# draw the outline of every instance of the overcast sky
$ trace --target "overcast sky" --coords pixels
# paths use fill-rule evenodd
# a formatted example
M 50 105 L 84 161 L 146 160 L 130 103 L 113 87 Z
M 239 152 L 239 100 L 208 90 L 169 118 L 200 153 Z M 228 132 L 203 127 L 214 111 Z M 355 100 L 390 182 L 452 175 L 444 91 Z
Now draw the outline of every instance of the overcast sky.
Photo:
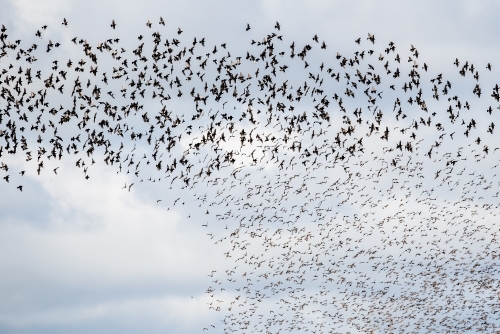
M 144 184 L 129 192 L 120 189 L 132 179 L 98 163 L 89 181 L 85 180 L 72 161 L 62 162 L 58 175 L 27 173 L 24 180 L 26 190 L 21 193 L 13 187 L 0 182 L 0 333 L 199 333 L 203 327 L 220 322 L 219 314 L 207 309 L 209 298 L 205 292 L 212 279 L 207 275 L 213 270 L 224 271 L 229 268 L 221 247 L 209 240 L 204 223 L 187 217 L 199 207 L 193 200 L 179 209 L 163 204 L 178 196 L 165 187 Z M 0 24 L 5 24 L 11 39 L 35 40 L 34 34 L 44 24 L 49 25 L 46 34 L 67 43 L 75 36 L 94 42 L 117 35 L 126 43 L 129 37 L 135 43 L 137 34 L 146 32 L 146 21 L 151 20 L 156 26 L 161 15 L 167 26 L 161 29 L 175 35 L 179 26 L 188 35 L 205 36 L 210 45 L 227 42 L 229 50 L 245 50 L 251 40 L 269 33 L 278 20 L 287 40 L 309 41 L 316 33 L 327 43 L 333 59 L 337 50 L 347 53 L 355 49 L 354 40 L 372 33 L 384 46 L 391 41 L 407 49 L 413 43 L 431 68 L 443 68 L 444 73 L 451 71 L 455 57 L 483 64 L 500 59 L 500 23 L 498 19 L 500 1 L 369 1 L 299 1 L 293 0 L 241 1 L 132 1 L 0 0 Z M 252 38 L 244 34 L 247 23 L 251 25 Z M 117 33 L 108 27 L 113 19 L 117 22 Z M 64 17 L 69 22 L 67 30 L 60 25 Z M 12 164 L 22 167 L 22 159 Z M 2 58 L 0 70 L 7 65 Z M 61 50 L 71 57 L 71 50 Z

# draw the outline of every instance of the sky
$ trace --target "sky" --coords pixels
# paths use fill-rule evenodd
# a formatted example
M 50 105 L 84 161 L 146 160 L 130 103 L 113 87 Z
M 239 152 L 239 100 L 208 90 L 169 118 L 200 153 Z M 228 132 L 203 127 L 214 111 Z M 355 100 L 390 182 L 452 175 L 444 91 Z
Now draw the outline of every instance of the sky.
M 228 224 L 214 220 L 205 221 L 204 210 L 188 190 L 171 189 L 169 182 L 136 184 L 127 192 L 127 186 L 134 182 L 133 176 L 120 173 L 101 162 L 93 166 L 90 179 L 86 180 L 71 160 L 63 160 L 56 176 L 51 172 L 37 175 L 32 167 L 25 175 L 23 193 L 4 182 L 0 185 L 0 333 L 198 333 L 213 324 L 220 326 L 222 315 L 208 308 L 211 300 L 206 291 L 213 281 L 211 271 L 226 272 L 235 264 L 224 255 L 227 240 L 216 245 L 207 235 L 212 226 Z M 355 39 L 374 33 L 377 42 L 386 45 L 391 41 L 404 50 L 414 44 L 433 72 L 452 75 L 454 58 L 468 59 L 482 65 L 500 58 L 499 13 L 500 1 L 280 1 L 276 0 L 256 1 L 62 1 L 1 0 L 0 24 L 7 26 L 10 40 L 37 41 L 34 33 L 46 24 L 45 38 L 63 41 L 59 53 L 76 62 L 81 55 L 69 45 L 74 35 L 94 43 L 118 35 L 124 46 L 136 44 L 136 35 L 150 33 L 145 23 L 150 19 L 157 30 L 160 15 L 167 26 L 160 28 L 175 37 L 180 26 L 184 35 L 205 37 L 209 45 L 225 43 L 236 53 L 246 51 L 252 39 L 259 39 L 272 31 L 277 20 L 287 41 L 309 41 L 317 33 L 326 43 L 332 59 L 338 51 L 344 54 L 351 53 L 356 49 Z M 26 164 L 22 158 L 11 158 L 10 165 L 20 169 Z M 234 292 L 228 288 L 219 298 L 232 298 Z M 171 203 L 182 194 L 187 197 L 176 206 Z M 109 27 L 112 20 L 117 22 L 116 32 Z M 60 26 L 64 17 L 68 22 L 68 29 Z M 298 196 L 290 199 L 290 205 L 301 200 Z M 247 24 L 251 25 L 250 36 L 244 32 Z M 4 60 L 0 60 L 0 70 L 8 66 Z M 50 66 L 48 55 L 41 63 Z M 263 246 L 254 244 L 256 254 Z M 222 214 L 226 208 L 213 208 Z M 180 100 L 178 108 L 185 107 Z M 484 78 L 493 82 L 495 77 Z

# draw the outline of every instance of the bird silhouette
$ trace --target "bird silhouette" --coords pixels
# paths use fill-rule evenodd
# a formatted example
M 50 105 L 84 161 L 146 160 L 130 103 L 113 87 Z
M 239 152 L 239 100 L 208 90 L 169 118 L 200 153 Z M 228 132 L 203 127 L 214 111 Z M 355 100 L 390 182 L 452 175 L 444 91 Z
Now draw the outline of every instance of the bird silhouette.
M 125 175 L 127 181 L 122 189 L 141 188 L 147 182 L 163 187 L 168 202 L 194 220 L 205 219 L 210 241 L 225 247 L 220 257 L 228 270 L 210 272 L 207 291 L 208 309 L 221 315 L 221 332 L 328 332 L 337 327 L 356 332 L 468 332 L 495 331 L 500 325 L 493 299 L 500 296 L 496 282 L 498 251 L 498 157 L 495 125 L 500 94 L 493 67 L 461 58 L 450 59 L 444 68 L 422 61 L 427 50 L 382 43 L 369 32 L 366 42 L 352 36 L 348 39 L 356 51 L 330 50 L 336 44 L 319 38 L 324 33 L 288 41 L 285 27 L 276 22 L 269 33 L 248 39 L 247 51 L 237 53 L 228 42 L 213 44 L 210 36 L 186 37 L 181 28 L 169 35 L 162 17 L 154 33 L 149 19 L 125 45 L 117 35 L 94 43 L 84 38 L 45 37 L 46 24 L 33 35 L 48 48 L 10 37 L 4 24 L 0 30 L 0 107 L 0 174 L 9 188 L 33 168 L 42 177 L 48 165 L 56 176 L 60 160 L 69 161 L 89 183 L 93 165 L 103 165 Z M 71 59 L 58 47 L 67 43 L 78 49 Z

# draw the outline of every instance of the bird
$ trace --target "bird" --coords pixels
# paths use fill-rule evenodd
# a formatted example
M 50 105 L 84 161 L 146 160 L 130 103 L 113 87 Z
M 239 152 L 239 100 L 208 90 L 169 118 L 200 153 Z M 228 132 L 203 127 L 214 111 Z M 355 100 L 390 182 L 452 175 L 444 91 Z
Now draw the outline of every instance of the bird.
M 374 41 L 376 36 L 368 32 L 369 47 L 345 31 L 353 48 L 330 50 L 338 45 L 319 38 L 323 32 L 286 40 L 286 27 L 276 22 L 269 32 L 249 39 L 242 30 L 228 32 L 249 43 L 242 54 L 227 41 L 210 44 L 209 36 L 187 38 L 180 27 L 170 36 L 160 16 L 159 31 L 144 35 L 144 25 L 125 41 L 117 35 L 94 41 L 90 38 L 69 38 L 79 49 L 70 58 L 49 39 L 47 47 L 38 49 L 33 42 L 6 35 L 7 27 L 2 25 L 0 38 L 7 61 L 0 63 L 1 106 L 0 123 L 0 166 L 4 189 L 15 186 L 29 168 L 36 168 L 36 178 L 43 178 L 44 166 L 69 159 L 89 183 L 96 164 L 111 169 L 126 179 L 123 189 L 138 191 L 147 183 L 161 188 L 179 211 L 189 209 L 185 217 L 206 219 L 207 241 L 221 248 L 221 270 L 210 272 L 207 290 L 208 310 L 224 314 L 221 331 L 259 331 L 304 332 L 343 327 L 352 332 L 404 331 L 409 332 L 479 332 L 496 328 L 495 318 L 483 316 L 495 312 L 491 299 L 496 278 L 498 196 L 495 104 L 500 101 L 500 86 L 485 84 L 496 75 L 496 67 L 450 58 L 441 67 L 425 59 L 427 50 Z M 17 185 L 23 199 L 32 190 Z M 38 68 L 30 65 L 33 59 L 43 59 Z M 45 25 L 33 34 L 42 39 Z
M 375 36 L 369 33 L 368 34 L 368 38 L 366 38 L 372 42 L 373 45 L 375 42 Z

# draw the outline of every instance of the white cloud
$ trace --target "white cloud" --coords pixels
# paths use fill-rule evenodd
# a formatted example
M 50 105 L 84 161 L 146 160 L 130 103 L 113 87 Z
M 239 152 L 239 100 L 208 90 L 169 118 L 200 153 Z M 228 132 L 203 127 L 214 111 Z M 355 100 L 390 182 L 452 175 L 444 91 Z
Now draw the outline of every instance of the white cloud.
M 72 6 L 70 1 L 58 0 L 37 1 L 29 0 L 11 0 L 10 2 L 16 10 L 15 20 L 16 28 L 21 32 L 26 32 L 28 27 L 32 29 L 32 25 L 36 25 L 40 28 L 42 25 L 46 25 L 56 27 L 61 26 L 64 15 L 71 11 Z
M 40 182 L 52 199 L 47 230 L 36 229 L 31 225 L 19 224 L 2 226 L 1 242 L 2 253 L 17 254 L 25 259 L 24 265 L 28 267 L 35 265 L 38 269 L 38 274 L 54 280 L 74 280 L 83 282 L 90 278 L 94 278 L 101 284 L 132 279 L 147 278 L 182 279 L 210 269 L 210 256 L 214 254 L 201 248 L 209 246 L 202 229 L 193 230 L 189 223 L 182 220 L 179 213 L 154 203 L 143 202 L 134 196 L 134 189 L 130 192 L 120 188 L 119 184 L 125 183 L 126 178 L 122 176 L 118 177 L 109 169 L 99 168 L 93 171 L 91 180 L 86 180 L 74 170 L 63 165 L 57 177 L 47 173 L 40 175 Z M 9 258 L 1 258 L 0 266 L 15 265 Z M 190 265 L 200 260 L 200 255 L 207 256 L 200 267 Z M 23 267 L 23 263 L 16 266 Z
M 0 308 L 0 327 L 19 327 L 58 326 L 66 324 L 85 324 L 97 320 L 112 322 L 116 319 L 125 319 L 132 322 L 140 322 L 146 319 L 157 325 L 170 327 L 198 323 L 208 317 L 204 291 L 209 279 L 206 274 L 213 270 L 220 270 L 221 263 L 217 261 L 220 252 L 209 243 L 205 230 L 180 216 L 179 211 L 169 210 L 163 205 L 138 199 L 133 187 L 130 193 L 119 186 L 127 180 L 123 175 L 117 176 L 110 168 L 98 167 L 94 169 L 90 180 L 85 180 L 79 172 L 66 164 L 61 164 L 56 177 L 47 163 L 47 171 L 37 178 L 50 198 L 49 222 L 39 222 L 46 227 L 40 229 L 33 222 L 25 223 L 21 220 L 2 224 L 0 228 L 0 254 L 9 255 L 0 257 L 0 289 L 2 297 Z M 171 288 L 160 288 L 166 296 L 151 299 L 149 290 L 171 285 Z M 107 292 L 96 298 L 96 291 L 115 291 L 113 298 Z M 86 292 L 95 295 L 86 301 L 79 295 Z M 45 307 L 34 301 L 49 297 Z M 44 289 L 51 289 L 51 293 L 46 296 Z M 41 283 L 41 289 L 32 288 Z
M 104 302 L 89 306 L 50 309 L 45 311 L 28 314 L 10 316 L 6 315 L 0 315 L 0 325 L 18 329 L 25 328 L 70 325 L 76 325 L 98 320 L 118 321 L 129 325 L 137 325 L 147 321 L 152 321 L 164 328 L 177 327 L 182 330 L 201 330 L 201 326 L 206 325 L 211 315 L 205 306 L 208 302 L 208 297 L 204 296 L 194 298 L 168 295 L 153 298 L 141 299 L 131 299 L 119 302 Z

